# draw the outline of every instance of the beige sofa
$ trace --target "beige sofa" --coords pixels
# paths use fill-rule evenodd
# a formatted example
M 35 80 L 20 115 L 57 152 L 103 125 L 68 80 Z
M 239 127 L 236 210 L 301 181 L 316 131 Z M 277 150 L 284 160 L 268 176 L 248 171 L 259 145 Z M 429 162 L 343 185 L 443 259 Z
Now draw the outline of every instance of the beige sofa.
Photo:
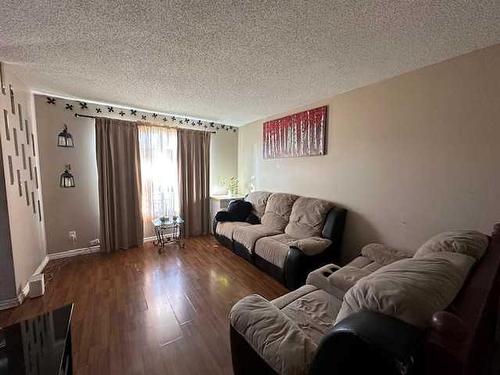
M 214 222 L 214 229 L 215 237 L 224 245 L 271 275 L 292 290 L 304 284 L 305 278 L 310 271 L 329 262 L 334 261 L 339 257 L 342 237 L 346 214 L 346 210 L 336 206 L 331 202 L 315 198 L 301 197 L 293 194 L 258 191 L 248 194 L 244 199 L 252 204 L 252 215 L 258 223 L 254 224 L 244 221 Z
M 448 307 L 456 297 L 475 264 L 481 262 L 489 243 L 489 237 L 476 231 L 456 231 L 443 233 L 432 238 L 424 244 L 414 253 L 388 248 L 382 245 L 372 244 L 364 247 L 359 256 L 342 268 L 333 264 L 326 265 L 309 274 L 306 285 L 272 301 L 268 301 L 259 295 L 251 295 L 240 300 L 232 309 L 230 315 L 232 356 L 235 374 L 261 373 L 266 374 L 346 373 L 333 371 L 344 366 L 339 358 L 350 358 L 349 349 L 345 352 L 331 353 L 332 347 L 345 340 L 346 348 L 357 340 L 368 345 L 397 345 L 383 350 L 397 352 L 398 357 L 390 363 L 376 358 L 377 363 L 385 369 L 392 363 L 411 366 L 414 357 L 400 354 L 402 350 L 412 350 L 414 342 L 420 338 L 423 330 L 431 326 L 435 313 Z M 495 244 L 482 267 L 491 267 L 491 280 L 495 280 L 499 266 L 499 239 L 497 234 Z M 367 369 L 363 363 L 352 363 L 353 368 Z M 355 338 L 350 341 L 344 337 L 350 334 Z M 372 373 L 378 373 L 375 369 L 377 364 L 373 363 Z M 484 279 L 487 274 L 476 276 Z M 366 332 L 358 332 L 361 326 Z

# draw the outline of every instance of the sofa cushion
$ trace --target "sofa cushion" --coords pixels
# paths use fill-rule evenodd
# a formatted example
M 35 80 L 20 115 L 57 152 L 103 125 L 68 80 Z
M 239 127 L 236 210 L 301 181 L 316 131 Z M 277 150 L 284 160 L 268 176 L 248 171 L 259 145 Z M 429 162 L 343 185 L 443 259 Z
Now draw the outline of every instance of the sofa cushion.
M 233 240 L 236 241 L 245 247 L 250 253 L 254 251 L 255 244 L 260 238 L 268 236 L 272 236 L 280 233 L 280 231 L 264 225 L 262 224 L 258 224 L 256 225 L 252 225 L 241 227 L 235 229 L 233 235 Z
M 304 286 L 289 292 L 271 301 L 277 308 L 281 309 L 283 308 L 297 299 L 313 291 L 319 289 L 312 285 L 304 285 Z
M 290 246 L 290 244 L 296 241 L 296 239 L 286 234 L 279 234 L 275 235 L 261 238 L 256 242 L 255 247 L 255 254 L 266 260 L 271 263 L 280 268 L 284 267 L 285 262 Z
M 385 246 L 386 245 L 372 243 L 367 245 L 362 248 L 361 255 L 381 265 L 387 265 L 396 261 L 403 259 L 412 257 L 413 255 L 411 252 L 392 248 Z
M 459 230 L 455 231 L 450 231 L 441 233 L 431 238 L 420 247 L 415 254 L 416 258 L 421 257 L 429 253 L 445 251 L 448 252 L 454 252 L 468 255 L 476 259 L 480 259 L 487 249 L 489 240 L 485 234 L 476 231 L 468 230 Z
M 342 300 L 346 292 L 352 287 L 362 278 L 370 274 L 370 271 L 347 265 L 337 270 L 335 265 L 330 264 L 322 267 L 310 273 L 307 278 L 306 284 L 314 286 L 324 290 L 341 300 Z
M 337 322 L 356 312 L 363 310 L 368 310 L 386 314 L 420 327 L 426 327 L 430 325 L 433 313 L 445 309 L 453 300 L 460 290 L 470 269 L 474 263 L 474 259 L 463 254 L 443 253 L 436 256 L 430 254 L 425 257 L 404 259 L 385 266 L 358 281 L 345 295 L 341 309 L 337 317 Z
M 314 343 L 318 344 L 326 333 L 333 328 L 336 318 L 342 304 L 342 300 L 320 289 L 316 289 L 306 294 L 283 307 L 281 311 L 289 317 Z
M 324 200 L 312 198 L 300 197 L 294 203 L 288 224 L 285 229 L 285 233 L 297 239 L 311 237 L 320 237 L 322 232 L 326 216 L 333 206 L 332 203 Z
M 288 245 L 298 248 L 305 254 L 308 255 L 316 255 L 321 253 L 331 245 L 332 241 L 328 239 L 319 237 L 310 237 L 308 238 L 298 239 Z
M 261 223 L 269 227 L 277 230 L 283 232 L 289 220 L 293 205 L 296 200 L 298 196 L 291 194 L 279 193 L 271 194 L 267 201 L 264 214 L 261 219 Z
M 271 303 L 259 295 L 251 295 L 242 299 L 233 306 L 230 313 L 230 324 L 267 363 L 279 374 L 302 374 L 307 373 L 313 359 L 317 346 L 309 336 L 295 323 L 290 318 Z
M 233 234 L 235 229 L 239 227 L 244 227 L 252 225 L 246 222 L 218 222 L 216 228 L 216 232 L 217 234 L 225 237 L 231 240 L 233 239 Z
M 256 192 L 251 192 L 245 197 L 245 201 L 247 201 L 251 203 L 253 207 L 252 212 L 252 213 L 260 219 L 263 215 L 264 214 L 267 202 L 268 199 L 271 194 L 270 192 L 260 191 L 254 191 Z

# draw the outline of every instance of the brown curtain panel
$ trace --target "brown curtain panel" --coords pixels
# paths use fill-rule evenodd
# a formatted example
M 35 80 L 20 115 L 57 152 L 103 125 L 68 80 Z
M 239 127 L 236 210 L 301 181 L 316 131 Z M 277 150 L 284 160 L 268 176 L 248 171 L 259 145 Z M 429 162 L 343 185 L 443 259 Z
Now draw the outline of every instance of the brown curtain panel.
M 96 135 L 96 145 L 98 176 L 99 205 L 100 213 L 100 233 L 101 249 L 107 252 L 139 246 L 143 245 L 143 222 L 141 204 L 141 176 L 138 128 L 135 122 L 104 118 L 97 118 L 95 123 Z
M 210 132 L 192 130 L 178 129 L 177 137 L 178 139 L 178 167 L 180 210 L 181 217 L 185 220 L 185 236 L 192 236 L 208 234 L 210 225 L 209 202 L 209 170 L 210 148 Z

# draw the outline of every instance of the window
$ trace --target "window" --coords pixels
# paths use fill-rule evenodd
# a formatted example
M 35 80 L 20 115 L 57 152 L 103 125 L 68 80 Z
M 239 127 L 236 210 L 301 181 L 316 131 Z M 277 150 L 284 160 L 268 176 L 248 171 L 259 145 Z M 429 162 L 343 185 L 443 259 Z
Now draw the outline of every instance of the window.
M 178 173 L 177 168 L 177 133 L 175 129 L 163 127 L 142 125 L 139 128 L 139 141 L 141 161 L 142 189 L 142 207 L 144 220 L 147 224 L 153 219 L 163 216 L 179 215 Z

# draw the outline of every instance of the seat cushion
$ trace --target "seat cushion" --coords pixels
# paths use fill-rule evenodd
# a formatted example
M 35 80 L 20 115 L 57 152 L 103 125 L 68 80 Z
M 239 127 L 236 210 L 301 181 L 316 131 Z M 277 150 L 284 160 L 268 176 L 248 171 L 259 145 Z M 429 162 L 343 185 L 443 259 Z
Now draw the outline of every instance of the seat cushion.
M 254 251 L 256 255 L 257 255 L 269 262 L 282 269 L 284 265 L 290 246 L 290 244 L 297 240 L 287 234 L 276 234 L 278 235 L 269 236 L 261 238 L 256 242 Z
M 233 235 L 233 240 L 236 241 L 245 247 L 250 253 L 254 251 L 255 243 L 261 238 L 267 236 L 272 236 L 280 233 L 279 231 L 270 227 L 260 224 L 256 225 L 252 225 L 240 227 L 235 229 Z
M 328 213 L 333 207 L 333 203 L 324 200 L 312 198 L 300 197 L 294 203 L 288 224 L 285 229 L 285 233 L 297 239 L 312 237 L 321 237 L 322 230 Z
M 279 232 L 283 232 L 285 227 L 288 223 L 294 202 L 297 200 L 298 196 L 292 194 L 278 193 L 274 193 L 268 198 L 264 214 L 261 219 L 261 223 L 271 228 L 278 230 Z
M 285 314 L 317 345 L 323 337 L 334 325 L 338 313 L 342 304 L 342 300 L 320 289 L 316 289 L 306 293 L 280 309 Z
M 433 314 L 448 307 L 460 290 L 470 269 L 475 262 L 474 258 L 459 253 L 438 253 L 434 255 L 429 253 L 426 257 L 404 259 L 385 266 L 358 281 L 344 296 L 342 307 L 337 317 L 337 322 L 356 312 L 363 310 L 373 311 L 392 316 L 413 325 L 424 328 L 430 325 Z
M 253 214 L 260 219 L 264 214 L 268 198 L 271 194 L 270 192 L 260 191 L 254 191 L 256 192 L 251 192 L 246 196 L 244 200 L 250 202 L 252 205 L 252 214 Z
M 216 228 L 216 232 L 217 234 L 225 237 L 232 241 L 233 237 L 233 234 L 235 229 L 239 227 L 246 227 L 252 225 L 246 222 L 218 222 Z
M 450 231 L 441 233 L 431 238 L 419 248 L 415 254 L 416 258 L 424 256 L 427 254 L 435 252 L 454 252 L 464 254 L 472 257 L 476 259 L 480 259 L 486 251 L 489 242 L 488 237 L 484 234 L 476 231 L 468 230 L 458 230 L 456 231 Z

